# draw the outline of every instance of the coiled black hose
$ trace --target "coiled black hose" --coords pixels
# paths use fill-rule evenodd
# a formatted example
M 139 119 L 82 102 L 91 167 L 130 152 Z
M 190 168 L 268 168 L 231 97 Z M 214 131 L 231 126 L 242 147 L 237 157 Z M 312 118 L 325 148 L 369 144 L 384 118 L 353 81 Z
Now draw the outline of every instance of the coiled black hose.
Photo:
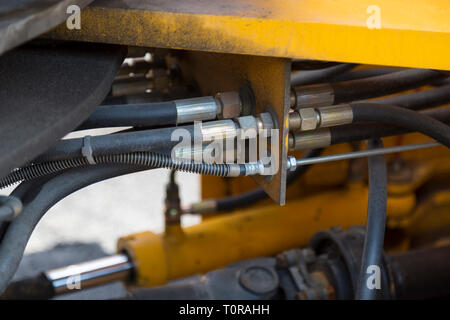
M 369 168 L 369 191 L 366 232 L 364 243 L 362 261 L 356 295 L 356 299 L 361 300 L 372 300 L 376 298 L 377 289 L 387 289 L 385 288 L 376 288 L 376 276 L 377 268 L 382 268 L 382 262 L 384 238 L 386 216 L 387 198 L 387 173 L 385 155 L 377 155 L 368 158 Z M 367 144 L 368 149 L 382 148 L 383 145 L 380 139 L 375 140 L 369 140 Z M 369 283 L 375 287 L 370 287 L 368 282 L 370 276 L 374 276 L 375 283 Z
M 383 104 L 371 103 L 368 102 L 364 103 L 350 103 L 353 113 L 353 122 L 377 122 L 392 125 L 419 132 L 431 137 L 441 143 L 450 148 L 450 127 L 447 125 L 435 119 L 423 114 L 407 109 L 396 106 Z
M 93 156 L 94 164 L 119 164 L 136 165 L 151 168 L 164 168 L 194 173 L 223 177 L 229 176 L 230 166 L 227 164 L 203 163 L 199 163 L 183 161 L 178 162 L 173 160 L 170 155 L 161 154 L 149 152 L 135 152 L 137 153 L 117 154 Z M 72 158 L 74 159 L 60 160 L 35 164 L 15 170 L 5 177 L 0 180 L 0 188 L 4 188 L 21 181 L 29 181 L 47 175 L 59 172 L 67 169 L 89 165 L 90 163 L 87 158 Z

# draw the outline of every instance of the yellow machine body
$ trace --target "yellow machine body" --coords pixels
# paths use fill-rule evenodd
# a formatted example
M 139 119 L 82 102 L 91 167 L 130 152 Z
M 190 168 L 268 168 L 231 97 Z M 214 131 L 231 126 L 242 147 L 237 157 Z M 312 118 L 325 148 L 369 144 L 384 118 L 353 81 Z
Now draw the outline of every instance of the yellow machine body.
M 280 63 L 292 58 L 322 60 L 379 65 L 450 70 L 450 3 L 446 0 L 379 0 L 375 2 L 367 0 L 301 0 L 201 1 L 191 0 L 179 1 L 101 0 L 82 10 L 82 26 L 80 30 L 70 30 L 63 24 L 46 35 L 50 38 L 118 44 L 131 46 L 188 50 L 192 53 L 198 51 L 235 54 L 231 66 L 239 65 L 240 74 L 234 74 L 236 69 L 217 65 L 217 71 L 206 66 L 206 75 L 223 81 L 219 83 L 206 76 L 200 86 L 204 94 L 215 93 L 210 91 L 238 89 L 244 79 L 248 79 L 258 92 L 256 110 L 263 111 L 267 106 L 287 110 L 289 98 L 280 94 L 289 91 L 287 86 L 277 90 L 267 85 L 270 75 L 253 63 L 250 56 L 269 57 L 265 67 L 285 70 L 278 77 L 289 76 L 290 70 Z M 365 223 L 368 196 L 366 158 L 316 165 L 286 190 L 286 205 L 281 207 L 268 200 L 262 201 L 253 207 L 204 219 L 201 224 L 184 229 L 170 224 L 162 235 L 145 232 L 124 237 L 119 240 L 118 250 L 127 252 L 136 266 L 136 284 L 140 286 L 161 285 L 171 280 L 212 270 L 240 260 L 261 256 L 273 255 L 290 248 L 305 246 L 316 231 L 339 226 L 343 228 Z M 389 170 L 388 205 L 388 228 L 402 231 L 401 241 L 392 245 L 392 251 L 419 245 L 430 234 L 436 235 L 437 229 L 450 233 L 450 190 L 440 186 L 439 181 L 450 177 L 450 151 L 443 147 L 393 155 L 387 158 L 394 167 Z M 258 186 L 251 178 L 225 179 L 202 176 L 202 191 L 204 199 L 221 197 L 240 193 Z M 384 140 L 386 146 L 427 141 L 421 134 L 411 134 Z M 269 183 L 258 183 L 284 201 L 282 179 L 277 179 L 277 189 Z M 355 145 L 345 144 L 327 148 L 326 154 L 352 151 Z M 285 114 L 281 122 L 287 130 L 287 119 Z M 287 150 L 287 134 L 283 141 Z
M 112 0 L 97 1 L 82 11 L 82 29 L 69 31 L 63 24 L 49 35 L 54 38 L 119 44 L 144 47 L 156 47 L 291 58 L 312 59 L 358 63 L 450 70 L 450 26 L 449 22 L 450 8 L 447 0 L 390 0 L 379 0 L 375 3 L 370 0 L 279 0 L 223 1 L 169 0 L 156 2 L 135 0 L 122 1 Z
M 366 168 L 362 167 L 364 173 L 358 181 L 348 181 L 351 164 L 348 160 L 332 163 L 313 166 L 303 178 L 288 188 L 288 200 L 286 205 L 281 207 L 268 200 L 250 208 L 222 214 L 206 219 L 200 224 L 183 229 L 178 225 L 168 225 L 165 232 L 160 234 L 145 232 L 124 237 L 119 240 L 118 250 L 127 252 L 136 265 L 136 284 L 140 286 L 150 286 L 161 285 L 171 280 L 210 271 L 241 260 L 263 256 L 271 256 L 288 249 L 307 245 L 310 239 L 316 231 L 337 227 L 345 229 L 352 226 L 365 224 L 368 196 L 367 184 L 365 180 Z M 406 235 L 401 242 L 392 244 L 392 250 L 406 249 L 414 236 L 427 233 L 438 224 L 440 228 L 450 228 L 450 217 L 444 218 L 450 211 L 450 190 L 438 189 L 421 202 L 417 201 L 416 190 L 437 178 L 450 175 L 450 151 L 442 147 L 417 153 L 413 152 L 402 154 L 402 158 L 406 163 L 403 169 L 409 172 L 403 180 L 398 178 L 390 183 L 388 191 L 388 226 L 402 229 Z M 231 195 L 225 190 L 232 190 L 238 193 L 245 191 L 245 186 L 250 186 L 255 183 L 249 179 L 225 179 L 209 177 L 202 177 L 203 195 L 217 197 Z M 404 135 L 408 142 L 428 140 L 419 134 Z M 332 153 L 348 151 L 348 144 L 331 147 L 327 152 Z M 385 140 L 387 146 L 396 142 L 396 137 Z M 420 166 L 416 166 L 416 160 L 420 160 Z M 360 163 L 368 160 L 360 159 Z M 356 163 L 357 169 L 361 165 Z

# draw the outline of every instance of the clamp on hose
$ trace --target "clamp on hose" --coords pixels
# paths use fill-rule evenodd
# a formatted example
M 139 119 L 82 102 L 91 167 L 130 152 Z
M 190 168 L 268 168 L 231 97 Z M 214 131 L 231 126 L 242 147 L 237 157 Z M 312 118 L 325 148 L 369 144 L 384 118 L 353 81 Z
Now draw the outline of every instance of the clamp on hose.
M 88 135 L 83 138 L 83 146 L 81 150 L 83 157 L 86 158 L 86 159 L 90 165 L 95 165 L 97 164 L 94 159 L 93 156 L 93 152 L 90 140 L 91 136 L 89 135 Z

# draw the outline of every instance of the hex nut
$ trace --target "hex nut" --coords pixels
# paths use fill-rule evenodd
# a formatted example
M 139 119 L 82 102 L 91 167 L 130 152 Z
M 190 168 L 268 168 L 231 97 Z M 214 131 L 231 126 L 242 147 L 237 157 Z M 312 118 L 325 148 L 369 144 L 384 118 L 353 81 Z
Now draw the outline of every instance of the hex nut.
M 258 126 L 256 118 L 253 116 L 245 116 L 237 118 L 237 120 L 239 124 L 239 128 L 244 130 L 251 129 L 257 130 L 258 128 Z
M 241 113 L 242 105 L 240 97 L 238 93 L 233 91 L 227 92 L 220 92 L 216 94 L 215 99 L 219 102 L 220 106 L 220 111 L 218 114 L 218 119 L 227 119 L 239 117 Z
M 270 130 L 275 128 L 274 123 L 274 121 L 271 114 L 269 112 L 265 112 L 258 115 L 257 114 L 258 129 L 261 129 Z
M 300 130 L 303 131 L 312 130 L 316 129 L 318 122 L 317 116 L 316 112 L 314 108 L 300 108 L 298 111 L 301 121 Z
M 292 156 L 288 156 L 287 158 L 288 162 L 288 169 L 291 171 L 295 171 L 296 169 L 297 163 L 296 158 Z

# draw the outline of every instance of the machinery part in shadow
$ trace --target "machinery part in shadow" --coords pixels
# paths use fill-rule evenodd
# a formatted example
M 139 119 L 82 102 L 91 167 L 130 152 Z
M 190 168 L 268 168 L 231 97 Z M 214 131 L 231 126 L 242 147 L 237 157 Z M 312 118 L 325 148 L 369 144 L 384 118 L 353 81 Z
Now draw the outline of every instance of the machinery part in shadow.
M 336 229 L 317 233 L 312 239 L 309 247 L 302 249 L 294 249 L 282 253 L 275 258 L 260 258 L 243 261 L 208 273 L 204 275 L 176 281 L 164 286 L 132 290 L 125 299 L 190 299 L 194 300 L 211 299 L 292 299 L 307 300 L 332 299 L 345 300 L 354 299 L 360 267 L 365 232 L 362 227 L 354 227 L 344 232 Z M 450 296 L 450 277 L 448 273 L 450 266 L 450 246 L 416 250 L 394 255 L 384 255 L 382 264 L 379 268 L 379 289 L 377 289 L 376 271 L 373 290 L 377 290 L 376 295 L 377 299 L 423 299 L 444 298 Z
M 345 300 L 354 299 L 363 248 L 364 232 L 363 227 L 353 227 L 344 232 L 335 228 L 331 230 L 318 232 L 311 240 L 310 244 L 307 248 L 287 250 L 276 257 L 257 258 L 241 261 L 205 274 L 173 281 L 166 285 L 132 290 L 123 299 L 163 299 L 182 300 L 229 299 L 265 300 L 270 299 L 321 300 L 330 299 Z M 450 296 L 450 277 L 448 273 L 450 266 L 450 246 L 414 250 L 392 255 L 384 254 L 382 263 L 375 277 L 374 288 L 377 299 L 428 299 L 445 298 Z M 133 276 L 135 268 L 125 255 L 118 255 L 80 264 L 80 269 L 75 266 L 48 271 L 35 277 L 25 279 L 11 283 L 0 299 L 47 299 L 64 292 L 64 287 L 57 284 L 63 283 L 81 269 L 81 286 L 85 288 L 120 279 L 127 281 Z
M 111 84 L 124 58 L 126 51 L 123 47 L 108 45 L 69 43 L 65 43 L 50 41 L 35 41 L 7 53 L 0 57 L 0 81 L 1 85 L 0 98 L 0 176 L 4 176 L 13 169 L 19 167 L 28 162 L 47 149 L 66 134 L 74 129 L 89 116 L 92 111 L 103 101 L 110 89 Z
M 92 0 L 54 0 L 50 1 L 32 0 L 22 1 L 3 1 L 0 5 L 0 54 L 15 47 L 44 33 L 61 23 L 68 18 L 68 11 L 69 7 L 74 5 L 80 9 L 92 2 Z

